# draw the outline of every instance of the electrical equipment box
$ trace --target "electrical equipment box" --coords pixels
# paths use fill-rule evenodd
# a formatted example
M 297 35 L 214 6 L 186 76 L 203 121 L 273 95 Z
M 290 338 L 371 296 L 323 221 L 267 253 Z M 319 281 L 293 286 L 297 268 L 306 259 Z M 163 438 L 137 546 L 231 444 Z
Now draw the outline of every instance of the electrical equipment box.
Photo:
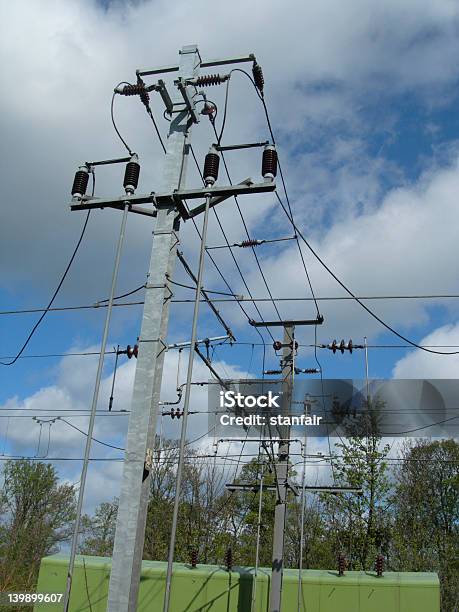
M 346 571 L 342 577 L 332 570 L 303 570 L 300 594 L 303 606 L 299 608 L 311 612 L 411 612 L 440 612 L 440 588 L 437 573 L 425 573 L 385 572 L 380 578 L 373 572 Z M 174 563 L 170 608 L 171 612 L 238 612 L 251 610 L 254 581 L 254 569 L 250 567 L 234 567 L 230 573 L 223 566 L 203 565 L 199 564 L 194 568 L 187 564 Z M 111 562 L 110 558 L 83 556 L 76 556 L 69 612 L 106 612 L 108 590 Z M 138 604 L 138 612 L 149 612 L 162 609 L 167 564 L 163 562 L 143 561 Z M 36 593 L 64 593 L 69 559 L 65 555 L 54 555 L 42 559 Z M 284 572 L 282 595 L 282 612 L 297 610 L 298 592 L 298 570 L 287 568 Z M 264 612 L 268 609 L 270 569 L 259 567 L 257 576 L 256 602 L 252 612 Z M 55 611 L 60 610 L 62 605 L 49 603 L 36 606 L 36 612 Z

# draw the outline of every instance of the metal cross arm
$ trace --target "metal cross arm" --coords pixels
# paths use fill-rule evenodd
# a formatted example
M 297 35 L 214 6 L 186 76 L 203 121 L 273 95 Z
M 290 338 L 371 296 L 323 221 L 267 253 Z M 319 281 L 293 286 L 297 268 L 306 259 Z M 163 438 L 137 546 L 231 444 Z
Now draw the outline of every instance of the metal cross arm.
M 248 484 L 240 483 L 229 483 L 224 486 L 230 491 L 247 491 L 258 492 L 261 487 L 260 483 L 252 483 Z M 300 494 L 297 487 L 291 480 L 287 480 L 286 486 L 293 492 L 296 497 Z M 275 484 L 269 485 L 263 484 L 262 488 L 265 491 L 277 492 L 278 488 Z
M 211 198 L 209 207 L 211 208 L 223 201 L 227 199 L 233 195 L 239 195 L 237 194 L 224 194 L 220 195 L 215 195 Z M 205 210 L 205 203 L 197 206 L 188 213 L 189 218 L 193 218 Z M 254 187 L 254 185 L 251 178 L 247 178 L 242 181 L 234 187 L 243 186 Z M 255 191 L 252 191 L 253 194 Z
M 200 61 L 200 67 L 202 68 L 226 65 L 237 63 L 253 62 L 256 57 L 252 54 L 242 56 L 238 56 L 230 58 L 209 60 L 209 61 Z M 152 68 L 138 69 L 135 73 L 139 76 L 146 76 L 175 72 L 179 70 L 179 65 L 167 65 L 156 68 Z
M 307 486 L 301 487 L 306 491 L 322 493 L 328 493 L 336 495 L 340 494 L 349 493 L 360 495 L 363 495 L 363 489 L 356 487 L 344 486 L 340 487 L 323 485 L 325 486 Z M 247 491 L 247 490 L 255 492 L 259 491 L 260 487 L 260 483 L 247 484 L 229 483 L 224 486 L 230 491 Z M 297 497 L 298 493 L 298 487 L 289 480 L 288 479 L 287 485 Z M 269 485 L 263 484 L 263 490 L 268 491 L 277 491 L 276 485 Z
M 254 193 L 262 193 L 275 191 L 276 185 L 274 181 L 268 181 L 261 183 L 254 183 L 248 178 L 241 183 L 231 186 L 216 186 L 190 190 L 186 189 L 179 189 L 166 193 L 154 193 L 134 195 L 126 195 L 115 198 L 96 198 L 86 197 L 72 201 L 70 207 L 72 211 L 81 210 L 111 208 L 122 209 L 129 202 L 131 211 L 156 217 L 156 210 L 152 211 L 138 207 L 139 204 L 153 204 L 157 208 L 175 203 L 180 210 L 181 215 L 185 220 L 193 217 L 204 211 L 205 204 L 200 205 L 188 212 L 182 203 L 186 200 L 205 198 L 207 194 L 211 194 L 210 208 L 235 195 L 244 195 Z
M 268 181 L 260 183 L 253 183 L 251 179 L 245 179 L 243 182 L 235 185 L 220 186 L 216 185 L 209 187 L 191 190 L 185 189 L 177 190 L 173 192 L 174 197 L 185 200 L 205 198 L 208 193 L 214 198 L 219 198 L 219 201 L 230 197 L 255 193 L 275 192 L 276 186 L 275 181 Z M 170 203 L 171 194 L 156 194 L 155 199 L 158 205 Z
M 138 206 L 140 204 L 154 204 L 154 193 L 149 194 L 135 195 L 126 195 L 115 198 L 109 198 L 109 199 L 86 196 L 82 198 L 74 198 L 70 204 L 70 208 L 72 211 L 81 210 L 113 208 L 122 210 L 127 202 L 130 206 L 130 211 L 142 214 L 148 214 L 148 216 L 156 216 L 156 210 L 145 209 Z
M 304 325 L 319 325 L 324 322 L 324 318 L 322 315 L 318 315 L 316 319 L 310 320 L 304 320 L 282 321 L 268 321 L 258 322 L 252 319 L 248 322 L 254 327 L 260 327 L 279 326 L 283 327 L 287 325 L 301 326 Z

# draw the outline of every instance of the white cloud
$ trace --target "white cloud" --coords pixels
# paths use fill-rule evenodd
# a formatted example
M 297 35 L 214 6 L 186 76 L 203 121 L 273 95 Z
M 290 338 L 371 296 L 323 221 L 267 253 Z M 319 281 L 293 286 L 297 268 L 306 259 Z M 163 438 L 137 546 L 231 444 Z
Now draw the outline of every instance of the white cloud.
M 62 358 L 57 371 L 56 382 L 23 399 L 15 396 L 0 406 L 3 443 L 7 434 L 6 455 L 20 455 L 46 457 L 83 457 L 86 437 L 71 426 L 87 431 L 89 420 L 87 416 L 74 416 L 75 411 L 89 410 L 96 367 L 96 357 L 69 357 Z M 124 448 L 128 416 L 113 415 L 107 416 L 108 404 L 112 380 L 111 371 L 102 380 L 98 405 L 99 415 L 96 419 L 93 438 Z M 122 463 L 93 462 L 90 467 L 87 491 L 85 497 L 85 508 L 90 509 L 102 501 L 107 500 L 118 494 Z M 129 410 L 136 363 L 133 358 L 118 367 L 113 407 L 114 411 Z M 178 359 L 177 350 L 166 354 L 161 401 L 174 401 L 177 396 L 175 391 Z M 209 430 L 207 414 L 190 415 L 187 437 L 190 441 Z M 207 411 L 207 386 L 193 387 L 189 410 Z M 57 462 L 61 475 L 70 481 L 77 482 L 81 468 L 80 462 Z M 162 430 L 165 438 L 179 439 L 182 420 L 173 420 L 165 415 Z M 120 452 L 92 441 L 91 457 L 105 458 L 124 456 Z M 215 361 L 214 366 L 223 376 L 240 377 L 244 375 L 239 368 L 227 363 Z M 209 370 L 196 358 L 193 371 L 193 380 L 205 382 L 209 379 Z M 184 382 L 188 354 L 183 355 L 180 383 Z M 211 439 L 202 439 L 202 447 L 210 447 Z M 28 412 L 37 416 L 39 421 L 24 417 Z M 62 415 L 55 422 L 49 425 L 50 419 Z M 85 347 L 85 351 L 93 351 L 95 347 Z M 165 406 L 160 408 L 160 412 L 169 409 Z M 160 416 L 156 431 L 160 430 Z M 48 427 L 50 439 L 48 450 Z
M 456 249 L 459 214 L 456 195 L 459 188 L 459 162 L 457 157 L 448 167 L 424 174 L 416 184 L 392 190 L 375 210 L 337 222 L 331 229 L 323 234 L 304 232 L 323 260 L 356 295 L 380 295 L 450 293 L 457 293 L 458 272 L 451 262 L 451 255 Z M 356 304 L 324 302 L 319 306 L 325 317 L 325 324 L 319 333 L 343 334 L 353 337 L 372 336 L 384 329 Z M 296 245 L 292 245 L 279 256 L 267 259 L 264 265 L 269 282 L 276 288 L 274 294 L 279 296 L 308 294 Z M 454 302 L 427 300 L 423 302 L 407 300 L 403 301 L 372 301 L 367 304 L 391 324 L 408 330 L 429 320 L 429 306 L 441 304 L 455 312 Z M 304 251 L 317 296 L 346 295 L 304 246 Z M 256 270 L 250 276 L 250 285 L 256 287 L 257 295 L 266 292 Z M 298 305 L 293 305 L 289 311 L 282 305 L 282 311 L 286 313 L 298 312 Z M 304 311 L 313 314 L 313 304 L 303 306 Z
M 448 0 L 371 3 L 355 0 L 344 4 L 332 0 L 304 3 L 297 0 L 284 4 L 239 1 L 217 7 L 206 0 L 193 3 L 174 2 L 115 3 L 106 11 L 95 2 L 46 0 L 38 4 L 18 2 L 2 7 L 2 22 L 8 24 L 0 41 L 0 52 L 9 60 L 1 65 L 2 80 L 7 86 L 0 102 L 7 152 L 2 170 L 5 201 L 15 204 L 4 208 L 3 281 L 11 289 L 27 279 L 39 291 L 47 291 L 61 271 L 64 259 L 81 226 L 81 215 L 68 212 L 66 205 L 73 171 L 82 160 L 115 155 L 122 151 L 110 126 L 108 107 L 113 84 L 122 79 L 133 79 L 135 67 L 173 63 L 182 44 L 197 41 L 205 58 L 255 51 L 264 66 L 268 98 L 275 124 L 285 141 L 283 156 L 290 155 L 289 184 L 296 194 L 303 190 L 305 174 L 322 202 L 341 202 L 340 218 L 360 200 L 364 210 L 374 205 L 380 193 L 381 173 L 389 168 L 363 154 L 355 140 L 372 130 L 361 115 L 363 101 L 408 90 L 441 101 L 457 76 L 456 61 L 459 43 L 454 31 L 459 14 L 457 4 Z M 94 214 L 82 254 L 64 290 L 68 299 L 83 294 L 91 297 L 104 287 L 119 215 L 108 210 Z M 147 117 L 134 99 L 117 99 L 117 116 L 121 128 L 142 156 L 142 185 L 148 190 L 154 188 L 161 156 Z M 227 139 L 246 140 L 259 137 L 265 123 L 258 101 L 243 77 L 236 74 L 230 97 Z M 141 279 L 145 273 L 152 226 L 142 218 L 130 220 L 125 258 L 129 263 L 122 271 L 121 285 L 128 285 L 136 268 Z M 305 145 L 326 126 L 337 124 L 349 135 L 341 139 L 351 159 L 357 154 L 362 163 L 343 159 L 338 170 L 333 168 L 338 153 L 296 158 L 300 139 Z M 121 178 L 118 169 L 98 172 L 98 194 L 120 192 Z M 243 207 L 250 226 L 262 221 L 268 209 L 254 198 L 253 205 Z M 232 207 L 225 206 L 222 213 L 229 235 L 242 236 L 239 222 Z M 204 123 L 195 132 L 197 147 L 207 147 L 212 136 Z M 195 240 L 186 227 L 181 235 L 187 249 L 194 250 Z M 303 209 L 314 215 L 315 203 L 305 207 L 301 198 L 296 207 L 299 216 Z M 232 160 L 235 177 L 247 170 Z M 154 110 L 159 111 L 159 101 L 154 97 Z M 258 173 L 258 161 L 249 172 Z
M 457 379 L 459 370 L 459 355 L 438 355 L 429 353 L 419 349 L 415 349 L 398 361 L 395 365 L 392 373 L 394 378 L 403 379 L 417 378 L 442 379 Z M 459 350 L 453 346 L 459 346 L 459 323 L 453 323 L 436 329 L 423 338 L 420 342 L 421 345 L 435 347 L 441 346 L 445 348 L 432 349 L 441 351 L 450 352 Z
M 67 212 L 68 193 L 74 170 L 82 160 L 117 156 L 122 150 L 110 126 L 109 105 L 113 85 L 124 79 L 133 79 L 135 67 L 175 63 L 180 46 L 197 41 L 205 58 L 255 52 L 264 68 L 268 100 L 277 133 L 281 135 L 281 150 L 296 218 L 327 263 L 357 293 L 439 292 L 456 290 L 458 278 L 450 258 L 457 244 L 459 167 L 455 157 L 448 164 L 427 160 L 428 170 L 418 182 L 387 191 L 387 184 L 403 184 L 401 172 L 381 156 L 368 153 L 366 140 L 375 128 L 393 138 L 395 118 L 383 117 L 379 126 L 364 119 L 366 106 L 409 92 L 429 106 L 443 105 L 457 82 L 459 42 L 457 36 L 458 4 L 451 0 L 388 0 L 382 3 L 359 0 L 274 3 L 237 1 L 217 6 L 207 0 L 116 4 L 106 11 L 91 0 L 44 0 L 39 3 L 15 2 L 1 7 L 0 53 L 8 59 L 0 67 L 4 91 L 0 101 L 4 154 L 1 168 L 3 209 L 0 267 L 3 286 L 10 290 L 31 289 L 25 299 L 37 302 L 56 283 L 82 224 L 82 215 Z M 94 213 L 79 257 L 63 290 L 61 300 L 89 301 L 104 297 L 120 216 L 107 210 Z M 11 398 L 6 405 L 24 410 L 89 406 L 96 359 L 66 359 L 61 362 L 56 381 L 26 398 Z M 150 191 L 156 184 L 162 156 L 148 120 L 137 100 L 119 99 L 115 111 L 120 128 L 142 157 L 141 189 Z M 259 102 L 241 74 L 232 83 L 226 138 L 232 142 L 260 139 L 266 130 Z M 144 280 L 153 226 L 143 218 L 130 218 L 119 286 L 130 287 Z M 356 305 L 321 303 L 327 324 L 319 331 L 327 341 L 335 335 L 372 336 L 381 328 Z M 295 248 L 282 249 L 279 256 L 266 258 L 263 268 L 275 295 L 309 295 Z M 267 227 L 285 236 L 290 230 L 267 197 L 240 201 L 250 229 L 260 238 Z M 373 308 L 392 323 L 407 328 L 426 322 L 430 312 L 420 303 L 371 302 Z M 94 504 L 115 491 L 119 464 L 92 466 L 87 503 Z M 397 364 L 394 373 L 439 372 L 441 363 L 452 369 L 456 359 L 414 353 Z M 52 426 L 51 449 L 57 453 L 81 455 L 85 437 L 58 421 Z M 17 453 L 36 448 L 38 425 L 24 427 L 25 419 L 12 421 L 10 436 Z M 119 366 L 114 407 L 129 406 L 134 361 Z M 123 442 L 125 418 L 98 418 L 95 437 Z M 337 286 L 305 251 L 317 294 L 337 294 Z M 234 178 L 259 174 L 258 158 L 252 152 L 230 159 Z M 121 192 L 121 169 L 98 171 L 97 195 Z M 245 237 L 234 208 L 228 202 L 219 209 L 231 242 Z M 250 256 L 236 253 L 254 294 L 264 295 L 263 285 Z M 174 398 L 176 355 L 168 354 L 163 387 L 164 398 Z M 200 160 L 213 136 L 204 122 L 193 132 Z M 244 294 L 229 256 L 215 254 L 230 282 Z M 181 236 L 185 252 L 196 254 L 196 238 L 186 223 Z M 107 375 L 102 384 L 100 408 L 106 408 L 111 380 Z M 224 316 L 239 324 L 242 320 L 239 310 L 221 307 Z M 220 245 L 222 238 L 212 221 L 209 240 Z M 295 305 L 295 314 L 311 315 L 313 307 Z M 200 419 L 190 419 L 190 435 L 202 428 Z M 196 390 L 193 397 L 197 404 L 205 400 L 205 389 Z M 179 422 L 167 422 L 167 435 L 178 431 Z M 206 284 L 218 282 L 210 267 L 206 271 Z M 207 378 L 207 371 L 197 362 L 196 377 Z M 158 99 L 153 96 L 154 111 L 160 116 Z M 74 422 L 83 429 L 88 425 L 84 418 Z M 215 95 L 220 103 L 223 91 L 215 89 Z M 454 325 L 443 333 L 456 334 Z M 106 477 L 111 487 L 100 486 Z M 261 312 L 273 314 L 267 305 Z M 294 313 L 282 305 L 283 313 Z

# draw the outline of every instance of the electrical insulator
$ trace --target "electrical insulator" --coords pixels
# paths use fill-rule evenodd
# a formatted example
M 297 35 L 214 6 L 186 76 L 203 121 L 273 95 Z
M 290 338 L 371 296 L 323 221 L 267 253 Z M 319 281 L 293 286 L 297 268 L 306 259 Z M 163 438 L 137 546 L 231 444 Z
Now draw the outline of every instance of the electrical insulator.
M 255 84 L 261 95 L 263 95 L 264 83 L 264 78 L 261 66 L 256 62 L 254 62 L 252 69 L 253 76 Z
M 232 551 L 231 547 L 228 547 L 228 548 L 225 555 L 225 559 L 226 567 L 227 571 L 231 571 L 233 566 L 233 558 Z
M 354 345 L 351 339 L 347 343 L 342 339 L 338 345 L 336 338 L 331 344 L 327 345 L 323 345 L 323 347 L 332 350 L 334 354 L 338 349 L 343 355 L 345 351 L 348 351 L 352 354 L 354 348 L 364 348 L 363 345 Z
M 375 566 L 375 570 L 378 577 L 382 577 L 383 576 L 384 564 L 384 559 L 383 555 L 378 555 L 376 559 Z
M 141 101 L 147 109 L 148 110 L 150 110 L 149 101 L 150 103 L 150 97 L 145 85 L 145 84 L 142 79 L 138 75 L 139 96 Z
M 114 91 L 119 94 L 127 96 L 140 95 L 143 90 L 144 92 L 145 88 L 144 83 L 139 83 L 135 84 L 127 84 L 122 87 L 117 87 Z
M 238 246 L 245 248 L 250 247 L 257 246 L 264 243 L 266 241 L 262 240 L 252 239 L 254 240 L 246 240 L 241 242 Z
M 131 96 L 138 95 L 145 106 L 149 106 L 149 94 L 145 86 L 145 83 L 141 80 L 136 84 L 128 84 L 121 87 L 117 87 L 114 91 L 119 94 L 127 96 Z
M 229 75 L 211 74 L 213 75 L 203 75 L 198 77 L 193 83 L 197 86 L 212 86 L 221 84 L 229 79 Z
M 205 159 L 204 170 L 203 175 L 206 186 L 213 185 L 216 181 L 218 177 L 218 172 L 220 159 L 216 149 L 212 146 L 207 154 Z
M 80 166 L 78 170 L 75 174 L 71 192 L 72 196 L 75 197 L 81 198 L 85 195 L 88 183 L 89 177 L 89 170 L 87 166 Z
M 273 180 L 277 173 L 277 151 L 273 145 L 267 145 L 264 149 L 263 153 L 262 162 L 262 174 L 263 178 Z
M 279 351 L 282 347 L 282 342 L 278 341 L 274 341 L 273 346 L 273 347 L 275 351 Z
M 115 88 L 114 92 L 121 95 L 130 96 L 139 95 L 142 102 L 149 109 L 149 100 L 150 100 L 148 91 L 156 86 L 151 86 L 147 89 L 142 79 L 138 76 L 138 82 L 135 84 L 128 84 Z
M 139 176 L 140 172 L 140 165 L 138 162 L 138 157 L 135 153 L 131 158 L 131 159 L 126 165 L 125 173 L 124 178 L 123 185 L 127 194 L 133 194 L 138 185 Z
M 129 345 L 127 345 L 126 354 L 128 358 L 129 359 L 130 359 L 134 356 L 136 359 L 138 356 L 138 345 L 136 344 L 132 347 Z
M 190 558 L 191 566 L 192 568 L 196 568 L 197 566 L 198 557 L 198 553 L 196 549 L 192 549 L 191 551 Z
M 345 573 L 347 563 L 345 555 L 341 552 L 338 557 L 338 575 L 340 576 L 344 576 L 344 571 Z

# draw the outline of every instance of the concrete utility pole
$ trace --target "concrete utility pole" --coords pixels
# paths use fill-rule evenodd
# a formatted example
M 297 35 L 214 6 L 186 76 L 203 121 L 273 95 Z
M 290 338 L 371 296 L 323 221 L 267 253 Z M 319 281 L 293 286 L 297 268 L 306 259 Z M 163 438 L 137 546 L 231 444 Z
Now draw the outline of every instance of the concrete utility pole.
M 176 205 L 172 202 L 158 208 L 145 296 L 145 302 L 139 342 L 139 350 L 135 376 L 125 458 L 122 479 L 109 587 L 108 608 L 109 612 L 136 611 L 137 603 L 150 484 L 149 476 L 152 463 L 155 433 L 165 352 L 171 293 L 168 278 L 172 277 L 175 264 L 179 225 Z M 171 193 L 184 182 L 189 149 L 185 145 L 192 125 L 187 107 L 174 115 L 171 122 L 166 147 L 166 154 L 160 190 Z M 197 75 L 199 63 L 199 54 L 196 45 L 182 48 L 178 76 L 184 78 L 191 78 Z M 183 103 L 182 97 L 175 88 L 171 98 L 173 103 Z
M 132 161 L 126 158 L 90 162 L 76 174 L 71 211 L 112 208 L 156 218 L 145 299 L 126 446 L 108 597 L 108 612 L 136 612 L 137 606 L 150 484 L 157 416 L 159 405 L 164 357 L 168 347 L 166 343 L 170 302 L 173 295 L 170 285 L 177 254 L 180 219 L 188 220 L 202 213 L 207 217 L 209 209 L 233 196 L 274 191 L 277 160 L 272 146 L 265 147 L 266 143 L 254 143 L 226 146 L 222 150 L 264 146 L 262 169 L 263 181 L 256 184 L 249 178 L 237 184 L 222 186 L 213 184 L 218 175 L 218 144 L 207 155 L 204 170 L 206 186 L 196 189 L 186 189 L 185 184 L 186 169 L 190 146 L 189 139 L 192 125 L 200 120 L 195 105 L 196 88 L 225 82 L 231 75 L 199 75 L 200 69 L 243 62 L 257 63 L 254 54 L 230 58 L 202 61 L 196 45 L 182 47 L 180 64 L 137 71 L 138 84 L 115 89 L 115 93 L 126 95 L 139 95 L 150 114 L 148 92 L 158 91 L 171 118 L 162 180 L 158 191 L 139 195 L 132 192 L 121 197 L 99 198 L 85 195 L 88 169 L 96 165 Z M 163 81 L 147 86 L 142 78 L 163 73 L 178 73 L 170 96 Z M 196 343 L 198 300 L 196 301 L 191 345 L 202 358 Z M 201 247 L 200 272 L 197 279 L 197 300 L 201 291 L 205 230 Z M 173 527 L 169 559 L 168 588 L 172 577 L 173 546 L 175 534 Z M 185 398 L 186 412 L 189 401 L 192 366 L 191 358 L 188 372 Z M 205 202 L 189 209 L 185 202 L 204 198 Z M 136 174 L 135 182 L 137 187 L 138 169 L 127 164 L 127 175 Z M 183 452 L 186 429 L 181 437 L 180 461 L 183 462 Z M 180 498 L 180 477 L 178 475 L 176 497 Z M 229 336 L 233 337 L 228 327 L 223 325 Z M 263 84 L 262 77 L 258 76 L 259 86 Z
M 284 425 L 278 427 L 279 438 L 278 461 L 276 465 L 276 484 L 275 489 L 277 493 L 273 540 L 272 572 L 270 589 L 269 612 L 280 612 L 281 606 L 282 584 L 284 560 L 284 533 L 285 529 L 287 496 L 290 487 L 297 496 L 296 488 L 289 483 L 288 477 L 290 435 L 290 426 Z M 284 339 L 282 343 L 276 341 L 273 347 L 277 350 L 283 349 L 282 355 L 281 370 L 283 384 L 282 389 L 281 415 L 285 417 L 290 416 L 291 412 L 293 385 L 293 379 L 295 372 L 295 353 L 297 346 L 295 339 L 295 326 L 312 326 L 321 325 L 325 319 L 319 313 L 315 320 L 298 320 L 250 322 L 254 327 L 277 327 L 282 326 L 284 330 Z
M 284 557 L 284 534 L 285 530 L 287 498 L 289 485 L 288 480 L 290 433 L 290 426 L 283 425 L 278 427 L 280 440 L 278 452 L 278 462 L 276 468 L 276 479 L 277 497 L 275 509 L 273 541 L 272 572 L 270 589 L 269 612 L 280 612 L 282 588 Z M 293 324 L 285 324 L 284 329 L 284 334 L 282 358 L 282 392 L 281 415 L 287 417 L 291 412 L 295 346 L 294 333 L 295 328 Z

